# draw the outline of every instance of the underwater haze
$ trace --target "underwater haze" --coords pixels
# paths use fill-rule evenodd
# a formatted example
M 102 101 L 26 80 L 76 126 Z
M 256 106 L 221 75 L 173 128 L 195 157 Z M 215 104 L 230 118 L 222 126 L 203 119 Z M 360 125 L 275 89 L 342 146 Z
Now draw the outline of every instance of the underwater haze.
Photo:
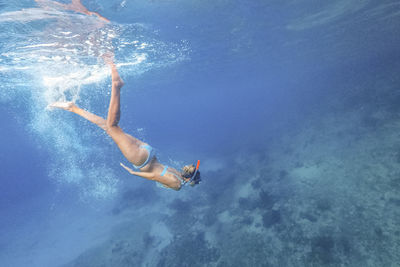
M 333 0 L 329 1 L 273 0 L 82 0 L 83 6 L 109 20 L 62 8 L 69 0 L 57 2 L 46 0 L 0 0 L 0 200 L 0 265 L 6 267 L 124 267 L 269 266 L 300 267 L 346 266 L 357 267 L 400 267 L 400 2 L 396 0 Z M 106 117 L 111 89 L 110 70 L 101 57 L 105 54 L 114 54 L 116 64 L 125 84 L 121 93 L 121 127 L 127 132 L 153 146 L 161 162 L 177 169 L 200 160 L 202 182 L 194 187 L 187 186 L 178 191 L 157 187 L 156 183 L 130 174 L 119 165 L 129 163 L 106 133 L 96 126 L 72 113 L 47 107 L 54 101 L 70 101 L 102 117 Z

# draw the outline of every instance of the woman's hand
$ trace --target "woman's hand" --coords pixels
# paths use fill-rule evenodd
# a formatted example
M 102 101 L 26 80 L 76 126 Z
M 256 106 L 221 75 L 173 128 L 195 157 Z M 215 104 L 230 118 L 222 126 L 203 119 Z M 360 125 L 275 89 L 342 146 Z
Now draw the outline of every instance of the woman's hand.
M 130 168 L 126 166 L 122 163 L 119 164 L 130 173 L 134 175 L 139 176 L 146 179 L 153 180 L 154 180 L 155 176 L 155 174 L 151 172 L 146 172 L 134 171 Z
M 122 163 L 120 163 L 120 167 L 121 166 L 130 173 L 133 174 L 134 174 L 134 171 L 130 168 L 126 166 Z

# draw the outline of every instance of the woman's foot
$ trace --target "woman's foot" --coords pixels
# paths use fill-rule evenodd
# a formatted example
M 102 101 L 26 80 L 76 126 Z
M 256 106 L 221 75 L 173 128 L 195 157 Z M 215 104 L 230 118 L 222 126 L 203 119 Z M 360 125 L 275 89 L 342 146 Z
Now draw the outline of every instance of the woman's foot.
M 50 108 L 58 108 L 63 109 L 68 111 L 72 111 L 73 108 L 76 107 L 75 103 L 73 102 L 55 102 L 47 106 Z

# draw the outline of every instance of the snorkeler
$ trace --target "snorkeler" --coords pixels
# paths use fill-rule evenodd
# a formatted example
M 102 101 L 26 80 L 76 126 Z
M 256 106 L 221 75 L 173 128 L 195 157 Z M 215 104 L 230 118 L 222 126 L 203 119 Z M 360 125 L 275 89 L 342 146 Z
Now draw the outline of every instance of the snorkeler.
M 112 87 L 111 96 L 107 118 L 106 120 L 98 116 L 80 108 L 74 102 L 55 102 L 49 107 L 60 108 L 77 114 L 102 128 L 114 141 L 118 146 L 122 153 L 129 162 L 131 162 L 136 170 L 130 168 L 121 163 L 119 164 L 130 173 L 147 179 L 156 181 L 165 187 L 176 190 L 180 190 L 183 185 L 189 184 L 193 186 L 201 182 L 199 168 L 200 161 L 198 161 L 196 166 L 192 165 L 187 165 L 183 167 L 181 172 L 171 167 L 162 164 L 158 161 L 153 149 L 151 146 L 124 132 L 118 125 L 120 118 L 120 90 L 124 84 L 113 61 L 109 57 L 105 57 L 105 61 L 111 67 Z

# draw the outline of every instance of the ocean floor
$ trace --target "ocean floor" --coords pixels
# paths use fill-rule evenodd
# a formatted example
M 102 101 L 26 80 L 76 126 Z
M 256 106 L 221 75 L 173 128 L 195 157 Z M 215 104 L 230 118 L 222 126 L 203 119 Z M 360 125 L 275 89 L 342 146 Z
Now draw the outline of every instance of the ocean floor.
M 161 189 L 145 181 L 139 188 L 128 187 L 110 213 L 121 223 L 114 229 L 107 240 L 83 253 L 64 267 L 109 266 L 218 266 L 352 266 L 356 267 L 399 266 L 400 260 L 400 153 L 400 114 L 388 108 L 379 108 L 368 111 L 355 105 L 354 109 L 339 112 L 311 113 L 302 125 L 268 141 L 268 145 L 256 152 L 242 150 L 225 158 L 210 160 L 208 164 L 202 164 L 203 183 L 197 188 L 185 188 L 179 192 Z

